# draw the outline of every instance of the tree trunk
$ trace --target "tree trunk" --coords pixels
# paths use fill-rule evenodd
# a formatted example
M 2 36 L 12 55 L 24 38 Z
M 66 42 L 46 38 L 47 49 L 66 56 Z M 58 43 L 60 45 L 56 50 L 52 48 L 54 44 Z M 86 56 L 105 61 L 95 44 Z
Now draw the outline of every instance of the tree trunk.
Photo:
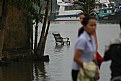
M 42 28 L 41 34 L 39 42 L 36 53 L 38 59 L 39 58 L 40 59 L 44 54 L 43 49 L 45 46 L 44 42 L 47 41 L 45 39 L 45 35 L 46 31 L 44 30 L 46 30 L 46 26 L 48 18 L 49 9 L 50 5 L 50 0 L 47 0 L 47 2 L 45 14 L 44 22 Z
M 6 23 L 6 19 L 8 12 L 8 4 L 9 0 L 3 0 L 2 3 L 2 11 L 0 23 L 0 60 L 2 60 L 2 53 L 4 42 L 4 32 Z
M 48 33 L 50 26 L 50 21 L 49 19 L 48 24 L 45 35 L 42 47 L 42 52 L 41 52 L 43 55 L 41 57 L 45 54 L 44 53 L 46 42 Z
M 37 44 L 38 32 L 38 20 L 36 20 L 35 32 L 35 36 L 34 47 L 34 54 L 36 52 L 37 48 Z

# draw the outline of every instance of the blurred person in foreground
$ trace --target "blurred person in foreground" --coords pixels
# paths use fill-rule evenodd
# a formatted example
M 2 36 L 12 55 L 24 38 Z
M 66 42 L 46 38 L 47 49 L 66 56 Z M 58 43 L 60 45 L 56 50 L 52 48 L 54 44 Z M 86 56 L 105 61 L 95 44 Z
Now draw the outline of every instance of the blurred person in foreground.
M 78 38 L 84 31 L 84 30 L 82 22 L 85 17 L 89 17 L 90 15 L 86 13 L 80 13 L 80 22 L 82 26 L 82 28 L 81 26 L 78 30 Z M 98 51 L 96 51 L 95 56 L 94 54 L 94 59 L 95 59 L 97 64 L 99 67 L 99 69 L 103 61 L 103 57 L 100 55 Z M 96 50 L 99 50 L 98 49 L 98 43 L 96 31 L 93 33 L 94 38 L 95 36 L 96 46 Z
M 94 55 L 96 51 L 96 44 L 95 37 L 93 35 L 96 30 L 96 19 L 92 17 L 88 16 L 89 17 L 85 17 L 82 22 L 82 23 L 84 30 L 82 34 L 81 34 L 77 40 L 76 44 L 75 45 L 75 49 L 73 62 L 72 71 L 72 77 L 73 81 L 77 81 L 78 74 L 80 73 L 80 70 L 83 70 L 85 63 L 92 62 L 93 62 L 94 58 Z M 91 77 L 87 78 L 90 80 L 88 81 L 95 81 L 93 80 L 94 78 L 94 77 L 98 80 L 99 79 L 99 75 L 98 66 L 96 66 L 96 71 L 94 76 L 92 77 L 90 78 Z M 83 75 L 85 76 L 89 73 L 85 74 Z M 85 78 L 83 76 L 79 76 L 81 77 Z
M 110 42 L 107 46 L 106 44 L 104 55 L 103 59 L 104 57 L 104 61 L 108 61 L 111 60 L 111 66 L 110 64 L 111 74 L 111 81 L 121 81 L 121 32 L 120 32 L 118 37 L 117 37 L 110 41 Z M 120 24 L 120 31 L 121 29 L 121 20 L 119 24 Z

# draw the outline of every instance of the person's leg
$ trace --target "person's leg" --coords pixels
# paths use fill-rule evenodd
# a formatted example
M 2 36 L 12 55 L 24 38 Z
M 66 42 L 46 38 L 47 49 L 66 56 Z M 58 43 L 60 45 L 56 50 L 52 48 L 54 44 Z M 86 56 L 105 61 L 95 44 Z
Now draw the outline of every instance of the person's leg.
M 73 81 L 77 81 L 77 76 L 79 71 L 77 70 L 72 70 L 72 79 Z

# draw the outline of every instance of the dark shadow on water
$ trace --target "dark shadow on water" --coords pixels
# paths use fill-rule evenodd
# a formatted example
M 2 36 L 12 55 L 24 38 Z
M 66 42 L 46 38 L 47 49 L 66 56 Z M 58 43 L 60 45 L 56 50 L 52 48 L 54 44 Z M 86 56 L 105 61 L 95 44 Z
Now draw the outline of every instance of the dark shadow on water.
M 64 46 L 62 45 L 55 45 L 54 50 L 54 52 L 61 52 L 62 51 Z
M 70 45 L 55 45 L 54 52 L 63 52 L 64 50 L 68 50 L 70 47 Z
M 55 49 L 61 50 L 61 49 L 66 47 L 69 48 L 71 46 L 69 45 L 55 45 Z
M 45 66 L 44 62 L 37 62 L 33 64 L 34 66 L 33 67 L 33 71 L 34 75 L 33 73 L 34 79 L 34 81 L 48 81 L 48 76 L 46 76 L 46 73 Z
M 63 45 L 55 45 L 55 49 L 62 49 L 63 47 Z
M 6 67 L 1 67 L 0 70 L 0 81 L 32 81 L 34 77 L 33 76 L 33 68 L 32 63 L 28 63 L 24 62 L 25 63 L 21 62 L 15 62 L 13 63 L 12 63 Z
M 5 67 L 0 67 L 0 81 L 49 81 L 49 79 L 47 75 L 45 74 L 47 74 L 45 68 L 45 62 L 33 62 L 35 63 L 31 62 L 14 62 L 16 63 L 11 63 L 11 64 Z

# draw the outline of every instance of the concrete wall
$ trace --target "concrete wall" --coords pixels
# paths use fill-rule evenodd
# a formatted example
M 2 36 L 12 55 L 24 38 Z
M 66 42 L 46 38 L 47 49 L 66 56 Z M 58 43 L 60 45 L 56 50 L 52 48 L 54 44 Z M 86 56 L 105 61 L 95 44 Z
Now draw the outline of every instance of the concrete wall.
M 27 17 L 22 11 L 18 9 L 14 6 L 13 5 L 9 5 L 8 15 L 7 18 L 7 22 L 5 32 L 5 38 L 4 45 L 3 56 L 9 57 L 20 56 L 18 55 L 22 56 L 26 56 L 24 55 L 28 54 L 28 50 L 30 54 L 30 50 L 32 49 L 32 35 L 33 37 L 32 32 L 32 21 L 29 19 Z

